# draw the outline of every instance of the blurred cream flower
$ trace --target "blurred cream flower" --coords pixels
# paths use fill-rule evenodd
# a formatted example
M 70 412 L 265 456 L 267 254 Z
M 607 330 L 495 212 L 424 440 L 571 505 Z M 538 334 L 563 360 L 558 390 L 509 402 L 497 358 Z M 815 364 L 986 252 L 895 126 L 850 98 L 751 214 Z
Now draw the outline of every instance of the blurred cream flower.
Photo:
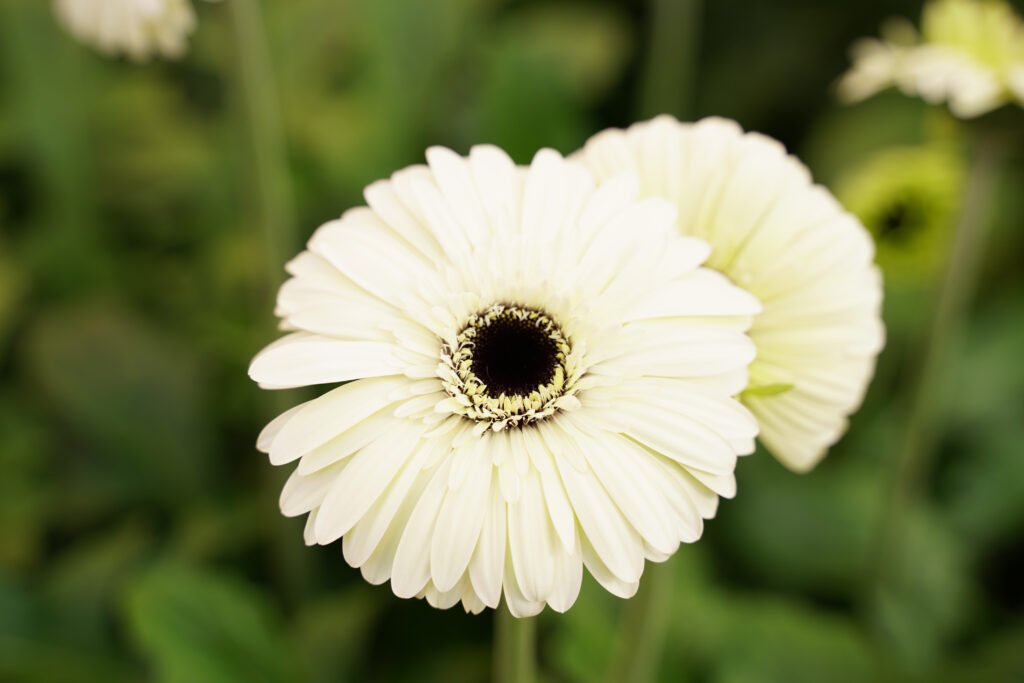
M 878 259 L 889 279 L 929 281 L 944 263 L 954 222 L 961 203 L 965 174 L 962 160 L 952 149 L 936 146 L 888 148 L 873 155 L 841 177 L 835 186 L 836 195 L 848 209 L 858 217 L 874 236 L 877 245 Z
M 58 18 L 65 28 L 78 39 L 109 55 L 125 55 L 140 62 L 156 55 L 168 58 L 178 58 L 187 51 L 187 36 L 194 30 L 196 22 L 195 12 L 189 0 L 55 0 L 55 10 Z
M 428 166 L 412 166 L 366 188 L 367 203 L 322 226 L 287 268 L 293 276 L 280 289 L 277 312 L 291 333 L 257 354 L 249 375 L 266 388 L 349 382 L 274 419 L 257 443 L 275 465 L 299 461 L 280 498 L 284 515 L 307 515 L 306 542 L 326 544 L 343 537 L 344 558 L 374 584 L 390 580 L 394 593 L 446 608 L 461 600 L 467 612 L 497 606 L 502 594 L 514 616 L 535 615 L 547 604 L 562 612 L 576 601 L 584 565 L 607 590 L 626 598 L 636 591 L 646 559 L 660 562 L 702 533 L 702 520 L 715 514 L 718 496 L 733 496 L 736 455 L 752 452 L 757 422 L 733 397 L 744 388 L 754 347 L 744 332 L 761 305 L 718 273 L 699 267 L 710 251 L 704 242 L 675 234 L 673 206 L 661 199 L 637 200 L 638 182 L 629 174 L 597 187 L 586 168 L 543 149 L 528 168 L 517 167 L 501 149 L 482 145 L 465 158 L 439 147 L 427 151 Z
M 885 337 L 880 315 L 881 277 L 873 262 L 874 248 L 868 232 L 823 187 L 813 184 L 808 169 L 772 139 L 755 133 L 744 133 L 735 122 L 712 117 L 690 125 L 663 115 L 625 130 L 609 129 L 592 137 L 580 154 L 601 179 L 631 168 L 640 175 L 644 196 L 667 196 L 679 210 L 678 227 L 682 233 L 708 241 L 713 249 L 706 263 L 758 297 L 764 307 L 749 332 L 758 350 L 742 400 L 758 419 L 762 443 L 785 465 L 800 472 L 812 468 L 846 429 L 848 415 L 859 407 Z
M 934 0 L 924 6 L 920 38 L 911 23 L 901 19 L 890 20 L 882 28 L 882 39 L 863 38 L 852 46 L 853 68 L 838 82 L 839 97 L 848 102 L 860 101 L 892 85 L 911 96 L 919 96 L 933 104 L 947 102 L 953 114 L 961 118 L 970 118 L 986 113 L 1014 99 L 1024 104 L 1024 26 L 1010 6 L 1001 0 Z

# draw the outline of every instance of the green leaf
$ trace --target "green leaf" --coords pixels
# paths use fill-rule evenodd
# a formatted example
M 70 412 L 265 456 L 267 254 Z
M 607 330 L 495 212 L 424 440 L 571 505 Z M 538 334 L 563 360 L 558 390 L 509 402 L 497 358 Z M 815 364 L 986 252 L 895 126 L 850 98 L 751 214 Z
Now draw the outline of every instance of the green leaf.
M 814 473 L 814 481 L 795 476 L 765 452 L 740 460 L 737 469 L 738 488 L 744 493 L 723 505 L 715 522 L 716 536 L 730 563 L 739 571 L 759 581 L 793 590 L 811 590 L 837 599 L 860 586 L 867 565 L 870 545 L 871 522 L 875 511 L 877 468 L 852 461 L 827 462 Z
M 719 674 L 713 679 L 722 683 L 745 683 L 751 681 L 766 683 L 815 683 L 821 681 L 858 683 L 862 681 L 879 680 L 879 665 L 872 653 L 869 641 L 850 620 L 792 601 L 760 598 L 736 601 L 733 607 L 733 622 L 730 631 L 730 645 L 718 654 L 716 665 Z
M 125 597 L 126 625 L 141 651 L 155 671 L 157 680 L 163 683 L 269 683 L 294 681 L 294 665 L 277 619 L 261 594 L 252 587 L 236 579 L 207 571 L 166 564 L 154 568 L 129 585 Z
M 874 617 L 890 648 L 907 668 L 922 670 L 938 666 L 952 644 L 960 638 L 981 609 L 981 602 L 971 581 L 966 539 L 953 532 L 934 511 L 923 505 L 906 512 L 905 529 L 901 544 L 892 548 L 886 560 L 893 575 L 877 594 L 873 596 Z
M 20 683 L 91 683 L 97 681 L 116 683 L 139 680 L 129 664 L 109 651 L 94 646 L 71 645 L 63 641 L 55 632 L 53 615 L 35 593 L 24 587 L 7 582 L 0 572 L 0 681 L 16 681 Z

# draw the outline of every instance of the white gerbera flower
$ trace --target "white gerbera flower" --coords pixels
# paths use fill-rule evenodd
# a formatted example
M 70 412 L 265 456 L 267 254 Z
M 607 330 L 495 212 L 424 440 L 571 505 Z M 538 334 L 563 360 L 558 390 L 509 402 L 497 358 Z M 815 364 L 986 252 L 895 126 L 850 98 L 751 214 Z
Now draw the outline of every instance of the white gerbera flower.
M 921 37 L 910 23 L 900 19 L 889 20 L 882 30 L 882 39 L 864 38 L 855 43 L 851 51 L 854 64 L 838 83 L 838 95 L 847 102 L 857 102 L 895 84 L 905 94 L 920 97 L 933 104 L 947 102 L 953 114 L 962 118 L 971 118 L 988 112 L 1015 98 L 1020 103 L 1024 103 L 1024 26 L 1008 4 L 999 0 L 933 0 L 923 9 Z
M 58 18 L 68 31 L 80 40 L 109 55 L 124 54 L 135 60 L 144 60 L 156 54 L 166 58 L 182 57 L 187 48 L 187 37 L 195 29 L 196 19 L 190 0 L 55 0 L 55 10 Z
M 812 468 L 846 429 L 846 417 L 860 405 L 885 333 L 880 319 L 881 277 L 873 262 L 874 246 L 868 233 L 823 187 L 813 184 L 807 168 L 770 137 L 744 131 L 733 121 L 710 117 L 695 124 L 684 124 L 666 115 L 624 130 L 605 130 L 589 140 L 580 155 L 601 179 L 630 168 L 640 175 L 644 195 L 669 197 L 679 210 L 679 231 L 711 243 L 712 252 L 706 263 L 758 297 L 764 307 L 750 331 L 758 356 L 750 368 L 750 385 L 741 398 L 759 420 L 761 441 L 785 465 L 800 472 Z
M 664 561 L 682 542 L 696 541 L 721 496 L 733 496 L 736 455 L 752 452 L 757 423 L 733 396 L 744 388 L 754 347 L 744 332 L 761 306 L 752 296 L 700 265 L 710 251 L 706 244 L 674 233 L 675 210 L 662 199 L 636 200 L 638 182 L 627 174 L 596 188 L 589 171 L 549 150 L 540 151 L 529 168 L 519 168 L 499 149 L 482 145 L 463 158 L 442 147 L 427 151 L 428 166 L 410 167 L 366 188 L 367 203 L 320 228 L 287 270 L 294 276 L 281 287 L 277 307 L 285 328 L 297 330 L 256 355 L 249 375 L 268 389 L 354 380 L 276 418 L 262 433 L 258 445 L 278 465 L 299 461 L 280 498 L 285 515 L 307 514 L 306 543 L 328 544 L 342 537 L 345 559 L 375 585 L 390 579 L 395 595 L 424 597 L 434 606 L 449 607 L 459 601 L 472 613 L 497 605 L 503 592 L 513 615 L 534 615 L 547 604 L 564 612 L 577 597 L 584 564 L 607 590 L 624 597 L 634 594 L 646 559 Z

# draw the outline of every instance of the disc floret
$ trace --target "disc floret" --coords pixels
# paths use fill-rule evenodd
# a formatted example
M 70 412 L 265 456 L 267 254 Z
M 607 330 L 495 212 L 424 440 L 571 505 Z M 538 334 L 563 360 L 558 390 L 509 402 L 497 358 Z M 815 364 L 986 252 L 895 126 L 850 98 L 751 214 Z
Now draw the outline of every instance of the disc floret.
M 470 316 L 456 337 L 454 345 L 443 344 L 439 373 L 448 398 L 439 405 L 439 410 L 454 412 L 479 423 L 479 429 L 499 431 L 508 427 L 521 427 L 549 417 L 559 410 L 578 407 L 579 402 L 575 395 L 579 389 L 580 363 L 569 338 L 555 320 L 542 310 L 516 304 L 496 303 Z

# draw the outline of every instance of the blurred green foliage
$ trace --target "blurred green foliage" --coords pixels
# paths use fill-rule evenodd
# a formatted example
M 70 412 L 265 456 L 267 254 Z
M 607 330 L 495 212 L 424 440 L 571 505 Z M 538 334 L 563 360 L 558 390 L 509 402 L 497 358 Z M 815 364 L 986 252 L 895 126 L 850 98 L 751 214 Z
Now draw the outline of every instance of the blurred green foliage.
M 275 505 L 284 476 L 253 449 L 260 426 L 291 399 L 262 393 L 244 376 L 249 357 L 273 336 L 270 300 L 285 256 L 267 253 L 253 217 L 225 4 L 198 3 L 199 27 L 183 62 L 137 65 L 98 56 L 63 34 L 41 0 L 0 0 L 0 681 L 51 683 L 154 680 L 175 683 L 254 681 L 479 681 L 488 677 L 490 617 L 440 611 L 364 583 L 335 547 L 305 548 L 301 520 L 280 518 Z M 1019 137 L 1008 138 L 980 292 L 945 377 L 940 457 L 908 522 L 903 573 L 881 593 L 873 588 L 878 535 L 906 398 L 935 284 L 932 269 L 890 274 L 886 307 L 890 341 L 865 405 L 829 458 L 809 476 L 792 475 L 762 452 L 740 461 L 738 499 L 724 502 L 702 541 L 673 557 L 674 596 L 660 679 L 737 683 L 769 681 L 1024 681 L 1024 269 L 1024 160 Z M 288 241 L 295 251 L 318 224 L 359 201 L 362 186 L 422 157 L 425 146 L 497 142 L 524 163 L 542 145 L 570 152 L 600 127 L 629 124 L 641 112 L 641 83 L 684 83 L 690 65 L 648 59 L 652 32 L 652 2 L 599 0 L 267 1 L 263 2 L 278 85 L 299 225 Z M 943 113 L 890 92 L 849 110 L 834 105 L 829 87 L 846 65 L 845 46 L 892 14 L 917 16 L 917 2 L 719 1 L 699 10 L 699 41 L 692 102 L 665 92 L 660 106 L 728 116 L 782 140 L 828 185 L 890 147 L 943 144 L 962 155 L 961 129 Z M 622 604 L 589 581 L 571 612 L 541 617 L 539 648 L 548 681 L 602 681 Z M 976 122 L 1019 132 L 1023 115 L 1015 109 Z M 658 94 L 647 92 L 642 107 L 658 106 Z

